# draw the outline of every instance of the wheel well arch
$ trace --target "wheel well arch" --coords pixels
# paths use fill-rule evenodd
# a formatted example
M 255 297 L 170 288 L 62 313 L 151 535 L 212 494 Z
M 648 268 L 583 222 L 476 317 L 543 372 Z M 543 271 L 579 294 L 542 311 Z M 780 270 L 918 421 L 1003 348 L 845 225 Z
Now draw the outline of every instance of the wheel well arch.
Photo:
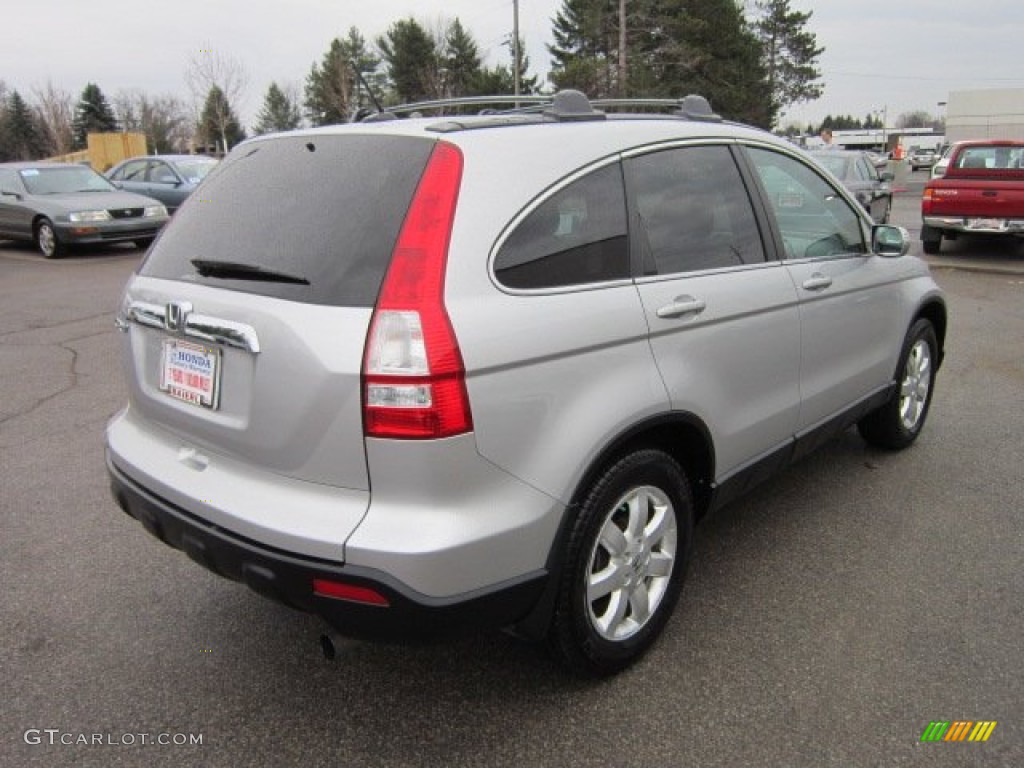
M 32 220 L 32 232 L 35 236 L 38 227 L 41 222 L 46 221 L 51 221 L 49 216 L 45 214 L 41 213 L 37 213 Z
M 706 425 L 695 415 L 683 411 L 649 418 L 631 427 L 612 440 L 597 455 L 583 474 L 572 496 L 570 506 L 574 508 L 581 504 L 585 495 L 600 475 L 625 455 L 644 448 L 655 448 L 661 450 L 677 461 L 684 470 L 691 486 L 696 516 L 700 517 L 709 507 L 714 477 L 715 461 L 713 441 Z
M 563 516 L 547 557 L 546 569 L 550 577 L 542 595 L 532 610 L 511 628 L 514 633 L 536 640 L 546 637 L 562 577 L 566 546 L 577 512 L 590 488 L 605 471 L 628 453 L 645 448 L 654 448 L 664 451 L 681 465 L 690 484 L 693 497 L 695 519 L 700 518 L 710 507 L 715 467 L 714 445 L 709 430 L 697 416 L 684 412 L 673 412 L 648 418 L 632 426 L 610 441 L 592 460 L 578 482 Z
M 938 344 L 938 362 L 940 366 L 944 355 L 944 345 L 947 329 L 948 320 L 946 307 L 940 299 L 934 299 L 920 306 L 914 317 L 914 322 L 921 318 L 926 319 L 930 322 L 935 330 L 936 337 Z

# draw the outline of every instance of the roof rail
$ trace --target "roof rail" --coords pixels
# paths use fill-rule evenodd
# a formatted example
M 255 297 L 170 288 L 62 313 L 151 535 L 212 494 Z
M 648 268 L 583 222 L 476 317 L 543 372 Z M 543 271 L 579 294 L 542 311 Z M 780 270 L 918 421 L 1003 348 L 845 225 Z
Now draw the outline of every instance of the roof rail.
M 388 107 L 384 110 L 397 115 L 404 114 L 411 114 L 421 111 L 451 107 L 469 107 L 476 106 L 483 107 L 489 105 L 510 105 L 517 108 L 521 105 L 548 104 L 554 99 L 552 95 L 535 95 L 523 96 L 497 95 L 495 96 L 473 96 L 421 101 Z
M 713 112 L 707 99 L 698 95 L 689 95 L 682 99 L 658 98 L 613 98 L 590 100 L 581 92 L 576 90 L 563 90 L 551 95 L 507 95 L 459 97 L 422 101 L 393 106 L 362 119 L 374 122 L 404 115 L 415 117 L 423 116 L 424 112 L 449 108 L 477 107 L 480 115 L 541 114 L 547 119 L 559 121 L 605 120 L 607 115 L 595 107 L 615 109 L 628 107 L 665 110 L 672 110 L 673 114 L 693 121 L 721 122 L 723 118 Z

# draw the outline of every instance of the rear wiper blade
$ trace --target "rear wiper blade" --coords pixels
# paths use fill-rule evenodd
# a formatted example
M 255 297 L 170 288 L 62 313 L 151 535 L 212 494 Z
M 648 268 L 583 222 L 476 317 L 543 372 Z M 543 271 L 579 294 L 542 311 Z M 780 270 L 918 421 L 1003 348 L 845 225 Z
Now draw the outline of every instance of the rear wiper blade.
M 190 262 L 201 276 L 208 277 L 306 285 L 310 284 L 308 280 L 302 277 L 267 269 L 256 265 L 225 261 L 196 258 Z

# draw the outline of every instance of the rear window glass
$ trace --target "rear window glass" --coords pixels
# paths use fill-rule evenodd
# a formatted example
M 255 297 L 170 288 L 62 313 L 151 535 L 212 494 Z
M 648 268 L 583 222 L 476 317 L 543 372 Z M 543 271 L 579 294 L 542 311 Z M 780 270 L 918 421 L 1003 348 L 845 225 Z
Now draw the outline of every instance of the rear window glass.
M 202 189 L 187 200 L 157 241 L 140 271 L 141 275 L 187 281 L 307 303 L 342 306 L 373 306 L 406 213 L 433 146 L 432 140 L 405 137 L 353 135 L 296 136 L 292 135 L 240 146 L 205 179 Z M 229 263 L 238 267 L 226 277 L 200 275 L 192 261 Z M 241 279 L 247 266 L 265 273 L 288 276 L 291 281 Z
M 955 167 L 959 169 L 1014 170 L 1024 168 L 1024 146 L 976 146 L 964 149 L 957 158 Z

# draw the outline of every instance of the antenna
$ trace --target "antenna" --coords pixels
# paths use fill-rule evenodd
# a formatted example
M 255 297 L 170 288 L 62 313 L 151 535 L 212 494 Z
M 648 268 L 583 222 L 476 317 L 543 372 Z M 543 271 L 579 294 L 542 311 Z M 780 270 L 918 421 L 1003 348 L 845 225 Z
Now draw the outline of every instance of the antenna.
M 354 60 L 349 60 L 350 66 L 361 84 L 366 91 L 374 105 L 378 113 L 383 113 L 384 109 L 357 66 Z

